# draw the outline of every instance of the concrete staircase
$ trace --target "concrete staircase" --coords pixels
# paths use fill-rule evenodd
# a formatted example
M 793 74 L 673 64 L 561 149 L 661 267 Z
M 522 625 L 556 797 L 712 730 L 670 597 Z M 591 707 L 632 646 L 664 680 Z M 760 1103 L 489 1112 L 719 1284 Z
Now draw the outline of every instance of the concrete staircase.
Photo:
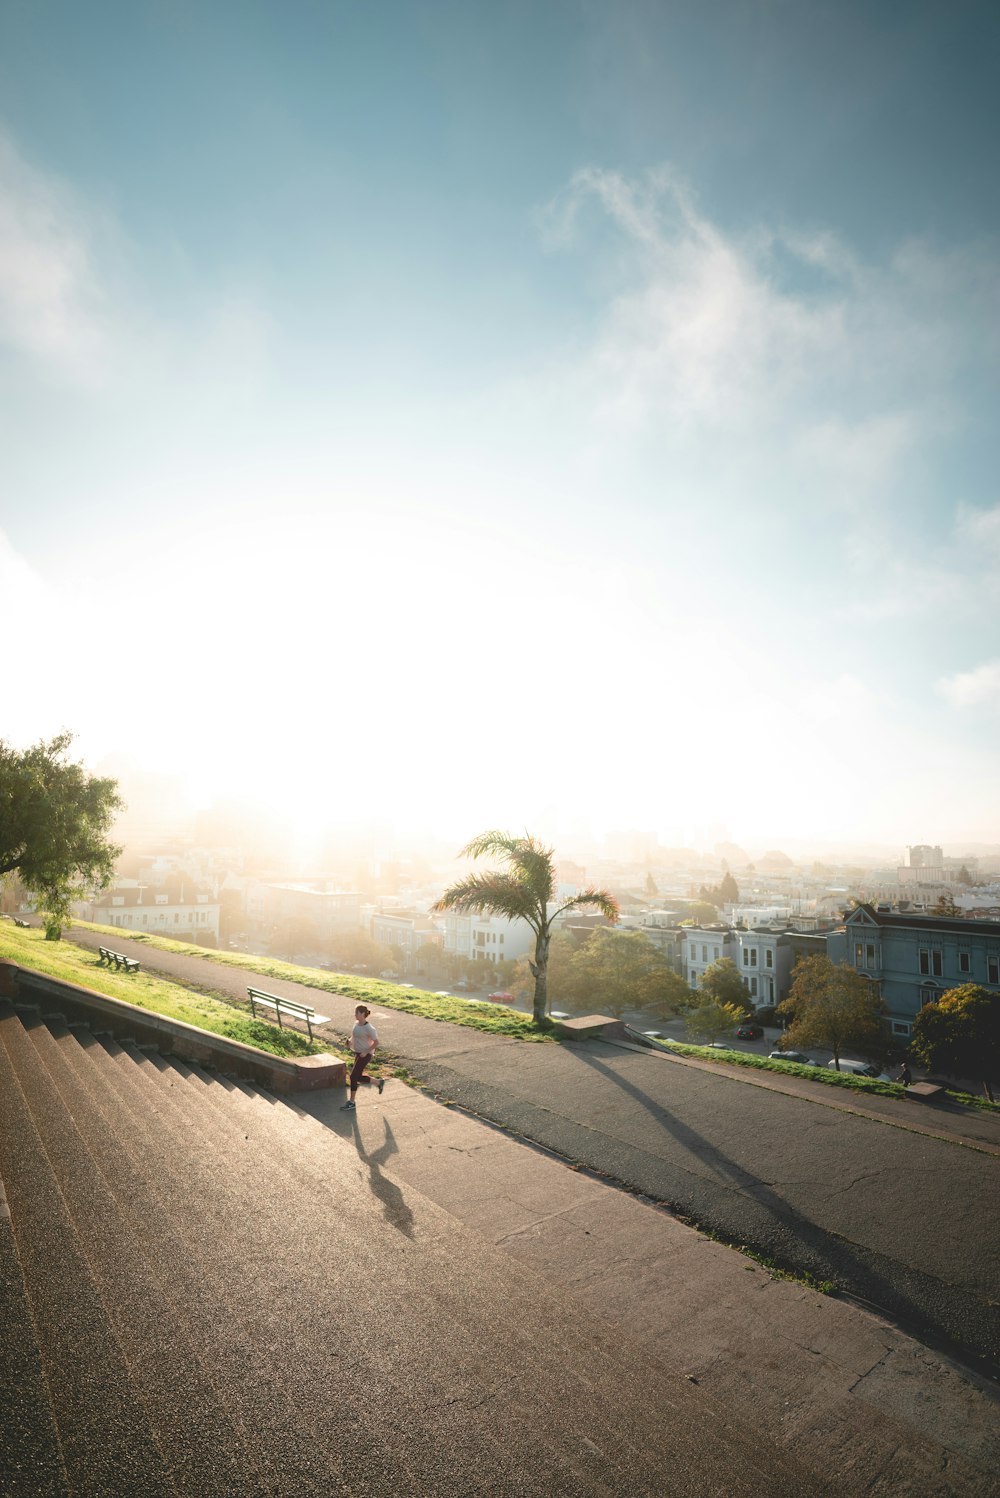
M 0 1204 L 0 1498 L 161 1498 L 309 1498 L 339 1494 L 611 1494 L 626 1470 L 630 1494 L 662 1494 L 666 1455 L 685 1470 L 685 1494 L 815 1493 L 800 1471 L 730 1427 L 725 1444 L 699 1434 L 705 1408 L 678 1408 L 696 1396 L 647 1353 L 604 1332 L 440 1209 L 385 1174 L 375 1155 L 266 1093 L 0 1001 L 0 1180 L 9 1209 Z

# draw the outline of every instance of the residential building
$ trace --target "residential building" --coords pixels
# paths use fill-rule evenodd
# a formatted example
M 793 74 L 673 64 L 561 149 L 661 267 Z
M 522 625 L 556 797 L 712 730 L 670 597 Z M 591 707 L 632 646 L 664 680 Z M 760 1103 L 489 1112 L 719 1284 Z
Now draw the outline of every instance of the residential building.
M 684 966 L 683 975 L 692 988 L 698 988 L 707 968 L 723 957 L 729 958 L 738 964 L 737 933 L 721 924 L 703 927 L 689 927 L 684 929 Z
M 218 946 L 220 905 L 209 887 L 199 886 L 189 879 L 167 879 L 163 884 L 149 885 L 131 880 L 121 882 L 98 894 L 92 901 L 76 905 L 74 909 L 84 919 L 130 931 L 161 935 L 206 946 Z
M 927 1002 L 935 1002 L 945 991 L 970 982 L 1000 993 L 1000 922 L 931 916 L 925 913 L 892 911 L 862 903 L 847 914 L 844 928 L 847 962 L 871 981 L 882 997 L 893 1035 L 904 1038 L 910 1034 L 916 1014 Z
M 515 959 L 534 950 L 535 934 L 524 920 L 512 921 L 497 915 L 447 911 L 444 920 L 444 950 L 469 961 L 487 961 L 494 962 Z
M 685 970 L 685 939 L 688 928 L 681 927 L 679 914 L 675 911 L 661 910 L 652 910 L 645 913 L 636 928 L 652 943 L 667 961 L 673 971 L 683 975 Z
M 408 965 L 420 947 L 428 944 L 441 945 L 443 938 L 441 926 L 433 921 L 426 913 L 407 909 L 380 910 L 372 915 L 370 933 L 374 941 L 398 953 Z
M 321 950 L 338 935 L 360 930 L 360 893 L 355 890 L 326 889 L 317 884 L 305 882 L 271 882 L 252 879 L 247 881 L 244 890 L 245 917 L 248 930 L 268 935 L 276 931 L 286 931 L 294 925 L 309 928 L 316 946 Z
M 794 953 L 786 932 L 764 927 L 756 927 L 752 929 L 735 931 L 736 949 L 734 959 L 748 987 L 750 1000 L 755 1007 L 771 1006 L 781 1002 L 787 996 L 794 960 Z

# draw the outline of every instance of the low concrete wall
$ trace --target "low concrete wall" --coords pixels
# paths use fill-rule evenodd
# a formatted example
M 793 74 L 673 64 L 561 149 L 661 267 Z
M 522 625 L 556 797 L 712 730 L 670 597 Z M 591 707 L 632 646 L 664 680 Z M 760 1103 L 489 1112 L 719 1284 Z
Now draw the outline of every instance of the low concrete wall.
M 591 1014 L 552 1023 L 556 1034 L 566 1039 L 583 1039 L 592 1038 L 627 1039 L 627 1028 L 622 1020 L 617 1020 L 610 1016 Z
M 64 1015 L 69 1020 L 82 1020 L 119 1038 L 157 1047 L 164 1055 L 171 1055 L 247 1079 L 276 1092 L 285 1094 L 347 1085 L 347 1064 L 328 1053 L 295 1059 L 275 1056 L 243 1043 L 220 1036 L 83 987 L 36 972 L 7 961 L 0 961 L 0 996 L 19 1002 L 38 1005 L 43 1013 Z

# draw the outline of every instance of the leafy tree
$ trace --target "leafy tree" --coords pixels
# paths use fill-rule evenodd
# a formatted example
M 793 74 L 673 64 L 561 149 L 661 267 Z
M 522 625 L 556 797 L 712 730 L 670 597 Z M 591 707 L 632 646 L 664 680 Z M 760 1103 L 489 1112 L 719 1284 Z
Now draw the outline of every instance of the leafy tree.
M 934 906 L 931 913 L 935 915 L 949 917 L 958 917 L 962 913 L 956 903 L 953 895 L 946 891 L 941 894 Z
M 698 990 L 699 1003 L 687 1012 L 686 1028 L 689 1038 L 696 1042 L 709 1043 L 722 1035 L 730 1035 L 745 1016 L 745 1011 L 741 1006 L 721 1002 L 714 998 L 701 999 L 702 991 Z
M 967 867 L 963 864 L 960 868 L 956 876 L 956 881 L 966 887 L 972 887 L 974 882 L 970 872 Z
M 312 957 L 320 946 L 320 935 L 315 922 L 307 917 L 293 917 L 286 924 L 280 934 L 283 939 L 283 945 L 289 954 L 290 960 L 294 961 L 301 957 Z
M 975 1077 L 982 1086 L 986 1097 L 993 1102 L 992 1083 L 1000 1073 L 1000 995 L 975 984 L 965 984 L 944 993 L 938 1002 L 926 1004 L 916 1016 L 910 1050 L 916 1059 L 931 1070 L 941 1070 L 956 1077 Z
M 367 968 L 370 972 L 378 973 L 396 965 L 394 950 L 377 942 L 363 930 L 336 933 L 330 943 L 330 955 L 333 962 L 348 968 Z
M 473 874 L 449 887 L 433 907 L 435 911 L 483 912 L 526 921 L 535 936 L 534 959 L 530 966 L 534 980 L 533 1017 L 536 1024 L 542 1023 L 546 1016 L 548 963 L 553 920 L 568 909 L 597 908 L 613 921 L 618 920 L 618 903 L 607 891 L 589 888 L 551 910 L 555 886 L 553 851 L 531 836 L 517 837 L 491 830 L 473 839 L 459 855 L 476 859 L 486 856 L 497 857 L 504 867 L 481 875 Z
M 691 995 L 687 985 L 670 967 L 657 947 L 641 931 L 621 931 L 606 927 L 594 928 L 586 943 L 570 958 L 570 985 L 577 995 L 587 994 L 590 1005 L 619 1017 L 628 1009 L 654 1009 L 660 1014 L 675 1013 Z
M 113 877 L 115 862 L 122 850 L 107 841 L 115 813 L 123 806 L 115 780 L 91 776 L 81 765 L 65 759 L 74 735 L 65 731 L 48 742 L 42 741 L 21 752 L 0 740 L 0 876 L 16 872 L 45 914 L 45 938 L 57 941 L 69 917 L 71 901 L 90 891 L 107 887 Z
M 687 902 L 687 907 L 685 913 L 685 918 L 682 924 L 689 922 L 699 926 L 715 924 L 718 920 L 718 910 L 716 906 L 705 900 L 692 900 Z
M 698 988 L 699 994 L 706 994 L 709 998 L 722 1004 L 738 1007 L 745 1014 L 750 1010 L 749 990 L 734 961 L 726 957 L 715 960 L 705 971 Z
M 788 997 L 777 1007 L 781 1014 L 792 1016 L 784 1037 L 785 1048 L 800 1049 L 830 1047 L 837 1069 L 845 1049 L 856 1048 L 877 1056 L 884 1053 L 886 1042 L 881 1001 L 868 980 L 846 964 L 835 965 L 828 957 L 817 955 L 802 960 L 797 964 Z
M 645 892 L 648 897 L 656 898 L 658 894 L 658 888 L 651 872 L 647 872 L 645 880 Z

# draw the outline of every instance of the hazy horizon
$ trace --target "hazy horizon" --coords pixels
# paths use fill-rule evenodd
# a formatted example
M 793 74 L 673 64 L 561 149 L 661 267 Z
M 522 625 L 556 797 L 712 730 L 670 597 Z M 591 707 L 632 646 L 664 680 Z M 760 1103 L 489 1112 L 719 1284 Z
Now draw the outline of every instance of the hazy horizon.
M 0 6 L 0 577 L 10 619 L 1 736 L 19 746 L 69 727 L 89 765 L 123 754 L 203 806 L 219 795 L 263 799 L 299 842 L 325 824 L 373 819 L 461 844 L 489 825 L 560 838 L 639 826 L 660 837 L 718 827 L 736 844 L 893 847 L 1000 843 L 997 379 L 1000 210 L 994 190 L 1000 14 L 994 6 L 736 3 L 506 5 L 271 6 L 262 0 L 154 7 L 49 3 Z

